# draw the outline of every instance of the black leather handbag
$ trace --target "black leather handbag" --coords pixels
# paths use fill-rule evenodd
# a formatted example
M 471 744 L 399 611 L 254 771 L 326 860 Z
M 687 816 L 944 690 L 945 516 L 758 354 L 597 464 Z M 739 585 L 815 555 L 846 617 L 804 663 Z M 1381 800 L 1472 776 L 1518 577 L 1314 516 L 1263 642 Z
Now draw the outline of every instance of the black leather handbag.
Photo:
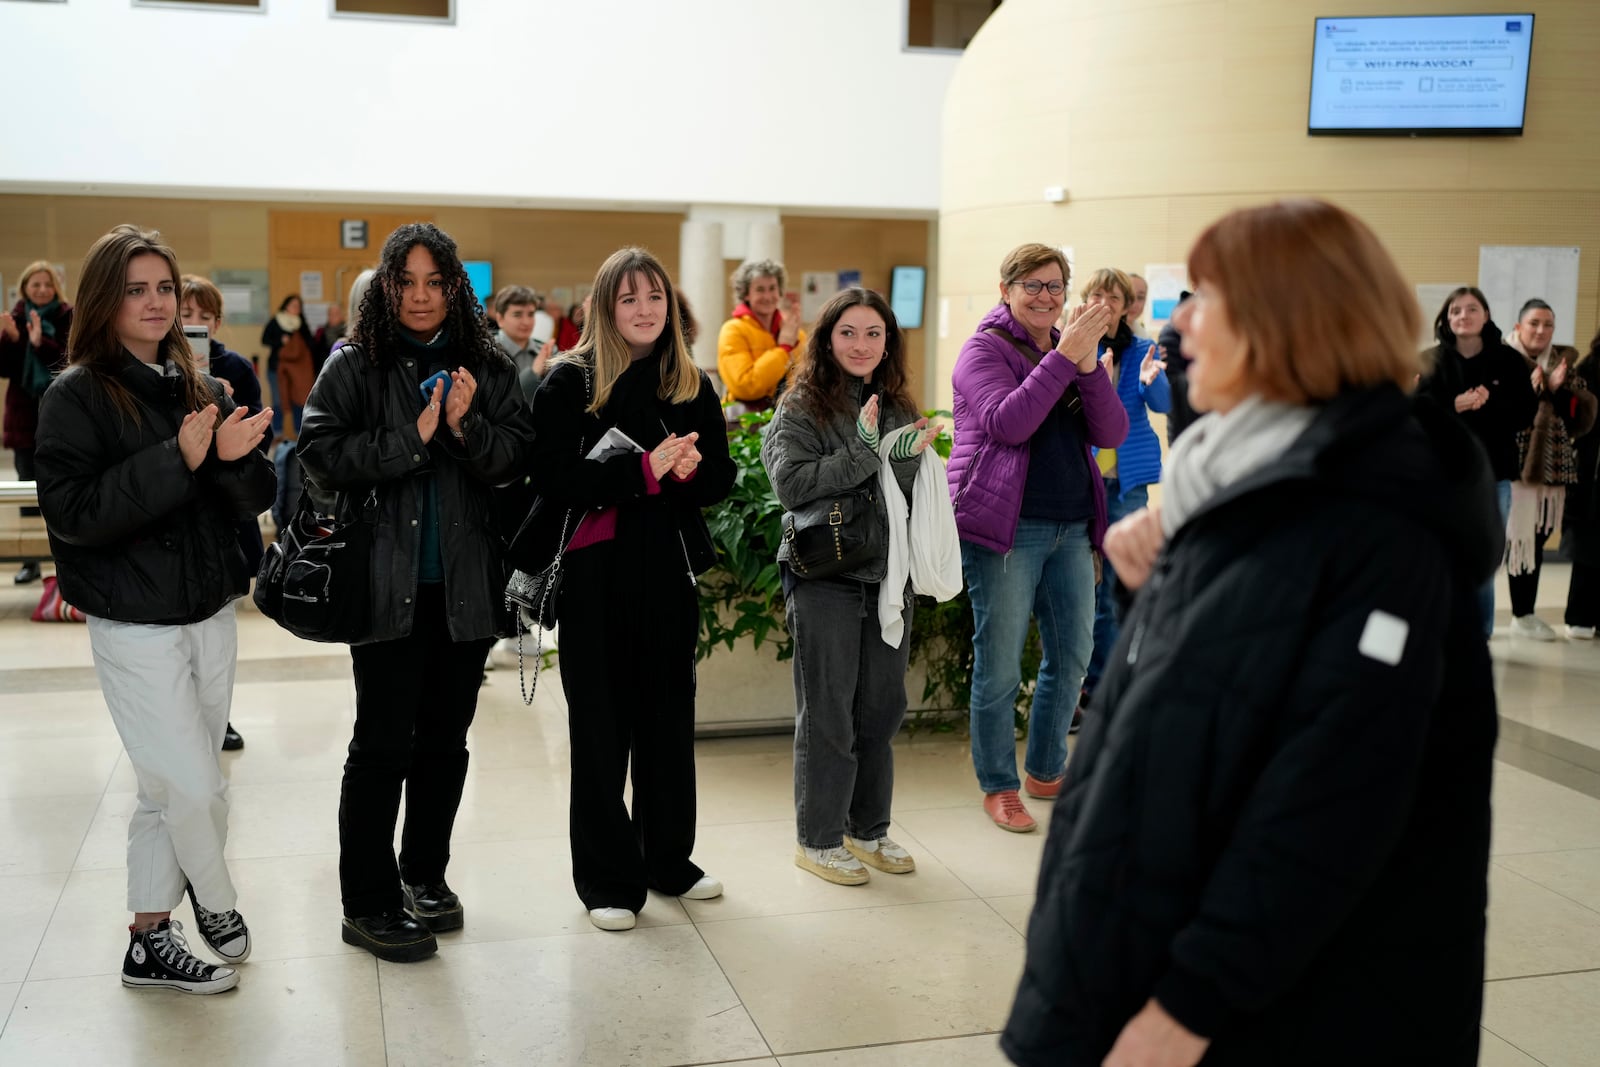
M 783 539 L 789 548 L 787 562 L 795 574 L 808 579 L 832 577 L 860 567 L 886 551 L 880 526 L 876 519 L 876 482 L 876 477 L 853 490 L 820 498 L 783 514 Z
M 295 512 L 263 554 L 252 598 L 260 611 L 290 633 L 307 640 L 330 643 L 349 643 L 363 640 L 371 631 L 372 555 L 379 508 L 377 487 L 369 488 L 359 506 L 346 501 L 344 522 L 318 513 L 310 493 L 303 488 Z M 368 408 L 367 426 L 377 425 L 381 412 L 382 372 L 368 367 L 364 376 Z M 359 348 L 349 344 L 347 358 L 362 358 Z
M 352 520 L 335 525 L 318 515 L 309 494 L 303 491 L 294 516 L 264 553 L 252 599 L 262 613 L 299 638 L 320 642 L 347 643 L 362 640 L 371 629 L 371 559 L 378 508 L 376 489 L 372 489 Z

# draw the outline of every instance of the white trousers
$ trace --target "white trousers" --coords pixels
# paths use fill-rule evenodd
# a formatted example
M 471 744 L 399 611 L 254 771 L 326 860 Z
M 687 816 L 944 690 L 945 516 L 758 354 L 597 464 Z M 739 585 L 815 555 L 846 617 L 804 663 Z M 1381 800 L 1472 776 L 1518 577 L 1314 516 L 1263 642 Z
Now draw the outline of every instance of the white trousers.
M 91 646 L 104 697 L 139 783 L 136 806 L 129 825 L 128 864 L 128 910 L 137 913 L 164 913 L 179 905 L 188 882 L 207 911 L 233 910 L 237 896 L 224 859 L 229 792 L 220 768 L 219 753 L 229 716 L 236 667 L 237 639 L 235 609 L 231 603 L 207 621 L 181 626 L 157 626 L 88 618 Z

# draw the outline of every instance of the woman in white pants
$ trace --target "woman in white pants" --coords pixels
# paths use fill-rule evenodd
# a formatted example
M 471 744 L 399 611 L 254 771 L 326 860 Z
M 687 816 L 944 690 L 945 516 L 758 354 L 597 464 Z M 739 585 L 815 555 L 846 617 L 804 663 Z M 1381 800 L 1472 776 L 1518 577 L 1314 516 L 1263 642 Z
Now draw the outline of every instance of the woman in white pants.
M 232 601 L 246 592 L 249 576 L 235 533 L 239 522 L 268 508 L 275 485 L 271 466 L 256 448 L 269 426 L 270 408 L 248 419 L 216 380 L 195 371 L 178 317 L 180 267 L 157 233 L 122 224 L 93 244 L 82 267 L 78 316 L 68 339 L 69 367 L 50 385 L 41 402 L 37 441 L 37 483 L 63 598 L 88 614 L 92 650 L 106 702 L 140 784 L 129 832 L 128 908 L 135 914 L 122 972 L 124 985 L 211 994 L 233 988 L 251 945 L 223 854 L 227 825 L 227 788 L 218 763 L 235 678 L 236 636 Z M 188 891 L 202 937 L 225 965 L 215 966 L 192 955 L 171 912 Z

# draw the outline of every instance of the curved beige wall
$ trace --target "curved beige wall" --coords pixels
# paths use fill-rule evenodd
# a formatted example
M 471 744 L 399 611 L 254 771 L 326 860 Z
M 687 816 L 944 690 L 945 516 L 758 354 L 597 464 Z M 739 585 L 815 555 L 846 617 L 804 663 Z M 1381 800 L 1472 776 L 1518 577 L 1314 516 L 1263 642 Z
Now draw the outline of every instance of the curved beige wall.
M 1577 333 L 1585 341 L 1595 332 L 1600 281 L 1600 20 L 1597 0 L 1491 3 L 1474 0 L 1389 0 L 1005 0 L 968 48 L 957 69 L 945 101 L 938 296 L 948 302 L 947 334 L 937 339 L 937 396 L 942 406 L 950 400 L 949 375 L 962 342 L 997 297 L 998 262 L 1010 247 L 1031 239 L 1074 248 L 1078 274 L 1109 264 L 1140 271 L 1145 263 L 1182 262 L 1201 228 L 1227 210 L 1287 195 L 1318 195 L 1345 205 L 1374 225 L 1414 284 L 1476 280 L 1479 244 L 1581 246 Z M 1314 17 L 1325 15 L 1459 13 L 1507 11 L 1536 10 L 1526 134 L 1519 138 L 1311 138 L 1305 132 Z M 1045 203 L 1042 190 L 1058 184 L 1068 189 L 1067 203 Z M 1496 309 L 1503 325 L 1515 309 Z

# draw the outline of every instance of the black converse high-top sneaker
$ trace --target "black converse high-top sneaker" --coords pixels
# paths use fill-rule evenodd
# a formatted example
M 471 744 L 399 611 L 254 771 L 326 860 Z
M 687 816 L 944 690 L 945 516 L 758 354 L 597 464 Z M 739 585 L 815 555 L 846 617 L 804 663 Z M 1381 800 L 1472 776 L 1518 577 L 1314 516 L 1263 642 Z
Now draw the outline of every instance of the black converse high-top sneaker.
M 195 896 L 192 885 L 187 885 L 187 889 L 202 937 L 209 948 L 226 963 L 231 964 L 243 962 L 249 958 L 251 948 L 249 931 L 239 911 L 212 912 L 202 907 Z
M 152 929 L 138 930 L 130 927 L 130 945 L 123 962 L 122 984 L 132 987 L 162 987 L 193 994 L 213 994 L 232 989 L 238 984 L 239 974 L 231 968 L 211 965 L 191 954 L 183 937 L 181 923 L 168 919 Z

